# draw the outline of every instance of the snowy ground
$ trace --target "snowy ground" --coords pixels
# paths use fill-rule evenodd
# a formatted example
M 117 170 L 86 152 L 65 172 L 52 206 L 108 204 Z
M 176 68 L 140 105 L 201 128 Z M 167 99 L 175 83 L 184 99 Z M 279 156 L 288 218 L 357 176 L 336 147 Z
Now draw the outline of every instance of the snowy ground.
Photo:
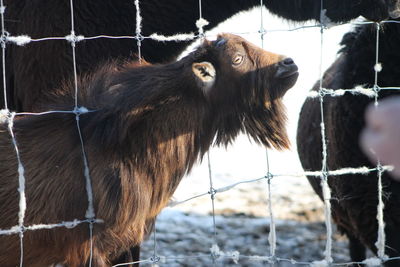
M 267 181 L 264 179 L 257 182 L 239 185 L 229 191 L 218 193 L 215 198 L 216 236 L 214 237 L 212 210 L 210 195 L 206 195 L 174 207 L 165 209 L 158 218 L 156 225 L 157 233 L 157 254 L 167 257 L 193 257 L 159 263 L 162 266 L 212 266 L 210 250 L 215 240 L 222 252 L 239 252 L 238 266 L 266 266 L 266 262 L 245 256 L 264 256 L 270 255 L 268 236 L 270 230 L 269 221 Z M 271 179 L 273 215 L 276 221 L 277 245 L 276 255 L 281 258 L 310 262 L 324 258 L 326 230 L 324 226 L 323 208 L 322 203 L 312 190 L 305 177 L 278 176 Z M 292 150 L 283 152 L 269 151 L 270 172 L 274 174 L 292 174 L 302 172 L 295 148 L 295 138 L 296 124 L 300 108 L 308 91 L 319 77 L 320 61 L 320 38 L 319 27 L 295 31 L 269 32 L 265 35 L 264 49 L 291 56 L 299 66 L 300 76 L 297 85 L 286 94 L 285 99 L 289 120 L 288 130 L 292 143 Z M 227 148 L 213 148 L 210 154 L 213 183 L 214 188 L 220 188 L 237 182 L 266 176 L 267 170 L 266 149 L 250 143 L 247 137 L 241 136 L 234 145 Z M 196 195 L 208 192 L 210 188 L 207 159 L 194 169 L 191 174 L 183 180 L 174 197 L 174 201 L 181 201 Z M 257 32 L 260 28 L 260 9 L 238 15 L 207 34 L 212 35 L 221 32 Z M 335 58 L 341 37 L 351 26 L 345 25 L 329 29 L 324 36 L 324 44 L 322 65 L 325 70 Z M 333 248 L 333 257 L 336 262 L 348 261 L 347 242 L 345 238 L 335 233 Z M 267 30 L 295 28 L 299 26 L 285 22 L 269 14 L 264 9 L 264 26 Z M 154 249 L 154 243 L 150 238 L 142 247 L 142 258 L 146 259 L 152 256 Z M 261 46 L 259 34 L 241 34 L 248 40 Z M 232 259 L 219 259 L 216 266 L 228 266 L 236 264 Z M 274 266 L 300 266 L 285 261 Z

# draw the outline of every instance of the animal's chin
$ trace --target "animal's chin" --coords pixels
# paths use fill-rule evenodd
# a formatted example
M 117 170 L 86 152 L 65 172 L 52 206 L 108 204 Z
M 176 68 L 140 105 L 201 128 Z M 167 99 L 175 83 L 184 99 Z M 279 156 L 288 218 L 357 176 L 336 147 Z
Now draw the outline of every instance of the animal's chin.
M 276 85 L 274 89 L 275 96 L 278 97 L 283 97 L 287 91 L 295 85 L 299 76 L 299 72 L 296 71 L 296 72 L 291 73 L 291 74 L 284 77 L 282 77 L 276 80 Z
M 297 71 L 296 71 L 287 76 L 280 78 L 278 81 L 282 80 L 283 85 L 284 84 L 283 88 L 287 88 L 285 89 L 287 90 L 294 86 L 295 82 L 296 83 L 299 76 L 299 72 Z

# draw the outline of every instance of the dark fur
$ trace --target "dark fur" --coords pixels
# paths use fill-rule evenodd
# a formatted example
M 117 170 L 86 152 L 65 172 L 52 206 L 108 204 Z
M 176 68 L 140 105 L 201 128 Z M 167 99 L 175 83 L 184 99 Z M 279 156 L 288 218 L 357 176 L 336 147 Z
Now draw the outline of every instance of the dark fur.
M 349 237 L 351 258 L 355 261 L 362 261 L 365 257 L 365 247 L 376 252 L 375 244 L 377 237 L 377 228 L 376 213 L 378 200 L 377 189 L 377 172 L 365 176 L 355 175 L 348 175 L 329 178 L 329 184 L 332 190 L 332 201 L 333 217 L 339 228 L 343 232 Z M 374 166 L 368 160 L 359 147 L 359 134 L 364 125 L 364 112 L 367 105 L 374 100 L 363 96 L 355 96 L 348 94 L 337 98 L 325 97 L 324 109 L 328 150 L 328 169 L 334 170 L 346 167 Z M 374 74 L 376 31 L 375 25 L 364 25 L 345 35 L 342 42 L 343 48 L 338 59 L 325 73 L 323 79 L 323 87 L 336 89 L 345 88 L 353 88 L 357 85 L 374 86 Z M 320 170 L 322 157 L 320 127 L 320 108 L 319 99 L 307 99 L 302 109 L 299 120 L 297 140 L 299 155 L 305 170 Z M 379 60 L 382 64 L 383 68 L 378 77 L 378 86 L 400 86 L 400 55 L 399 51 L 400 43 L 400 24 L 382 24 L 383 28 L 380 35 Z M 393 181 L 386 173 L 383 177 L 384 190 L 386 234 L 387 242 L 386 252 L 391 257 L 400 256 L 400 237 L 398 233 L 400 226 L 400 183 Z M 309 178 L 310 183 L 322 199 L 319 179 Z M 395 94 L 395 91 L 387 92 L 381 91 L 379 96 L 384 97 Z M 400 261 L 389 261 L 386 266 L 399 266 Z M 319 90 L 318 82 L 312 90 Z
M 216 139 L 216 144 L 228 144 L 241 132 L 245 132 L 257 142 L 269 147 L 287 148 L 289 144 L 285 129 L 285 118 L 281 98 L 297 79 L 297 72 L 286 78 L 275 78 L 283 57 L 265 51 L 236 36 L 226 34 L 219 37 L 228 41 L 223 45 L 217 46 L 215 42 L 206 41 L 197 50 L 178 62 L 164 65 L 106 64 L 93 74 L 80 80 L 80 104 L 96 112 L 81 115 L 81 125 L 92 179 L 96 217 L 104 220 L 104 224 L 96 224 L 94 228 L 94 266 L 107 266 L 110 260 L 131 246 L 139 244 L 143 239 L 147 226 L 167 203 L 181 179 L 205 153 Z M 50 115 L 18 117 L 15 122 L 14 129 L 25 168 L 27 205 L 25 224 L 54 223 L 85 217 L 87 203 L 80 145 L 74 114 L 51 114 Z M 83 266 L 89 256 L 88 227 L 86 223 L 73 229 L 61 229 L 29 231 L 24 234 L 24 265 L 29 266 L 46 266 L 57 262 L 72 266 Z M 17 162 L 6 125 L 0 125 L 0 176 L 0 229 L 6 229 L 17 224 L 18 205 Z M 0 266 L 16 266 L 19 260 L 19 235 L 0 236 Z M 192 71 L 192 62 L 211 62 L 216 70 L 216 80 L 208 93 L 204 93 Z M 52 96 L 52 104 L 42 107 L 49 109 L 72 109 L 74 89 L 72 85 L 65 85 Z M 232 58 L 237 52 L 244 53 L 245 60 L 240 67 L 232 67 Z
M 29 111 L 40 110 L 36 102 L 40 99 L 51 99 L 47 94 L 60 86 L 62 80 L 70 80 L 72 73 L 72 60 L 70 44 L 64 41 L 48 41 L 39 43 L 32 43 L 24 47 L 9 45 L 7 50 L 6 69 L 9 107 L 13 110 L 22 111 Z M 27 34 L 34 38 L 53 36 L 64 36 L 69 34 L 71 29 L 69 1 L 37 0 L 5 0 L 6 10 L 6 28 L 11 35 Z M 101 34 L 114 35 L 134 35 L 136 10 L 133 2 L 124 0 L 80 0 L 74 2 L 76 33 L 86 36 L 92 36 Z M 182 32 L 196 32 L 195 22 L 199 16 L 197 0 L 162 0 L 147 0 L 140 3 L 143 20 L 142 34 L 146 36 L 152 33 L 170 35 Z M 82 74 L 92 70 L 102 62 L 115 58 L 129 59 L 137 52 L 135 40 L 114 40 L 98 39 L 100 40 L 80 42 L 77 46 L 77 60 L 78 72 Z M 327 14 L 333 21 L 347 21 L 360 15 L 364 15 L 372 19 L 380 19 L 388 17 L 388 3 L 394 0 L 324 0 L 324 8 L 328 9 Z M 319 20 L 320 16 L 320 0 L 269 0 L 264 2 L 267 8 L 282 17 L 298 21 L 303 21 L 312 19 Z M 203 0 L 203 15 L 210 23 L 205 29 L 210 29 L 240 11 L 247 10 L 260 4 L 260 0 Z M 167 62 L 177 57 L 187 46 L 189 42 L 169 42 L 163 43 L 146 40 L 142 42 L 142 50 L 144 58 L 150 62 Z M 5 101 L 0 93 L 0 109 Z

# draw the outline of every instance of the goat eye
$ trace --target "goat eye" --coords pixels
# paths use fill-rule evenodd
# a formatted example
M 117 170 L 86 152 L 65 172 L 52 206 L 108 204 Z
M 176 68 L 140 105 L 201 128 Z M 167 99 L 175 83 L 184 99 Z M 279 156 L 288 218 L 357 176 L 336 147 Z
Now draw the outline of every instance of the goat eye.
M 236 66 L 241 64 L 243 62 L 244 56 L 239 54 L 235 56 L 232 61 L 232 64 Z

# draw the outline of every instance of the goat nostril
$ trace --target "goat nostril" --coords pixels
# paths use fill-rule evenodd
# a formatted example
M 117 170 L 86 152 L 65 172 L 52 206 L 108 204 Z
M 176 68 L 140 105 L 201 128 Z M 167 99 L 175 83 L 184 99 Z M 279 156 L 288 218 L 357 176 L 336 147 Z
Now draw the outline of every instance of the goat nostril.
M 298 68 L 293 59 L 291 58 L 286 58 L 282 60 L 277 64 L 276 77 L 281 78 L 285 78 L 290 76 L 298 72 Z
M 290 65 L 294 64 L 294 62 L 292 58 L 286 58 L 282 61 L 283 65 Z

